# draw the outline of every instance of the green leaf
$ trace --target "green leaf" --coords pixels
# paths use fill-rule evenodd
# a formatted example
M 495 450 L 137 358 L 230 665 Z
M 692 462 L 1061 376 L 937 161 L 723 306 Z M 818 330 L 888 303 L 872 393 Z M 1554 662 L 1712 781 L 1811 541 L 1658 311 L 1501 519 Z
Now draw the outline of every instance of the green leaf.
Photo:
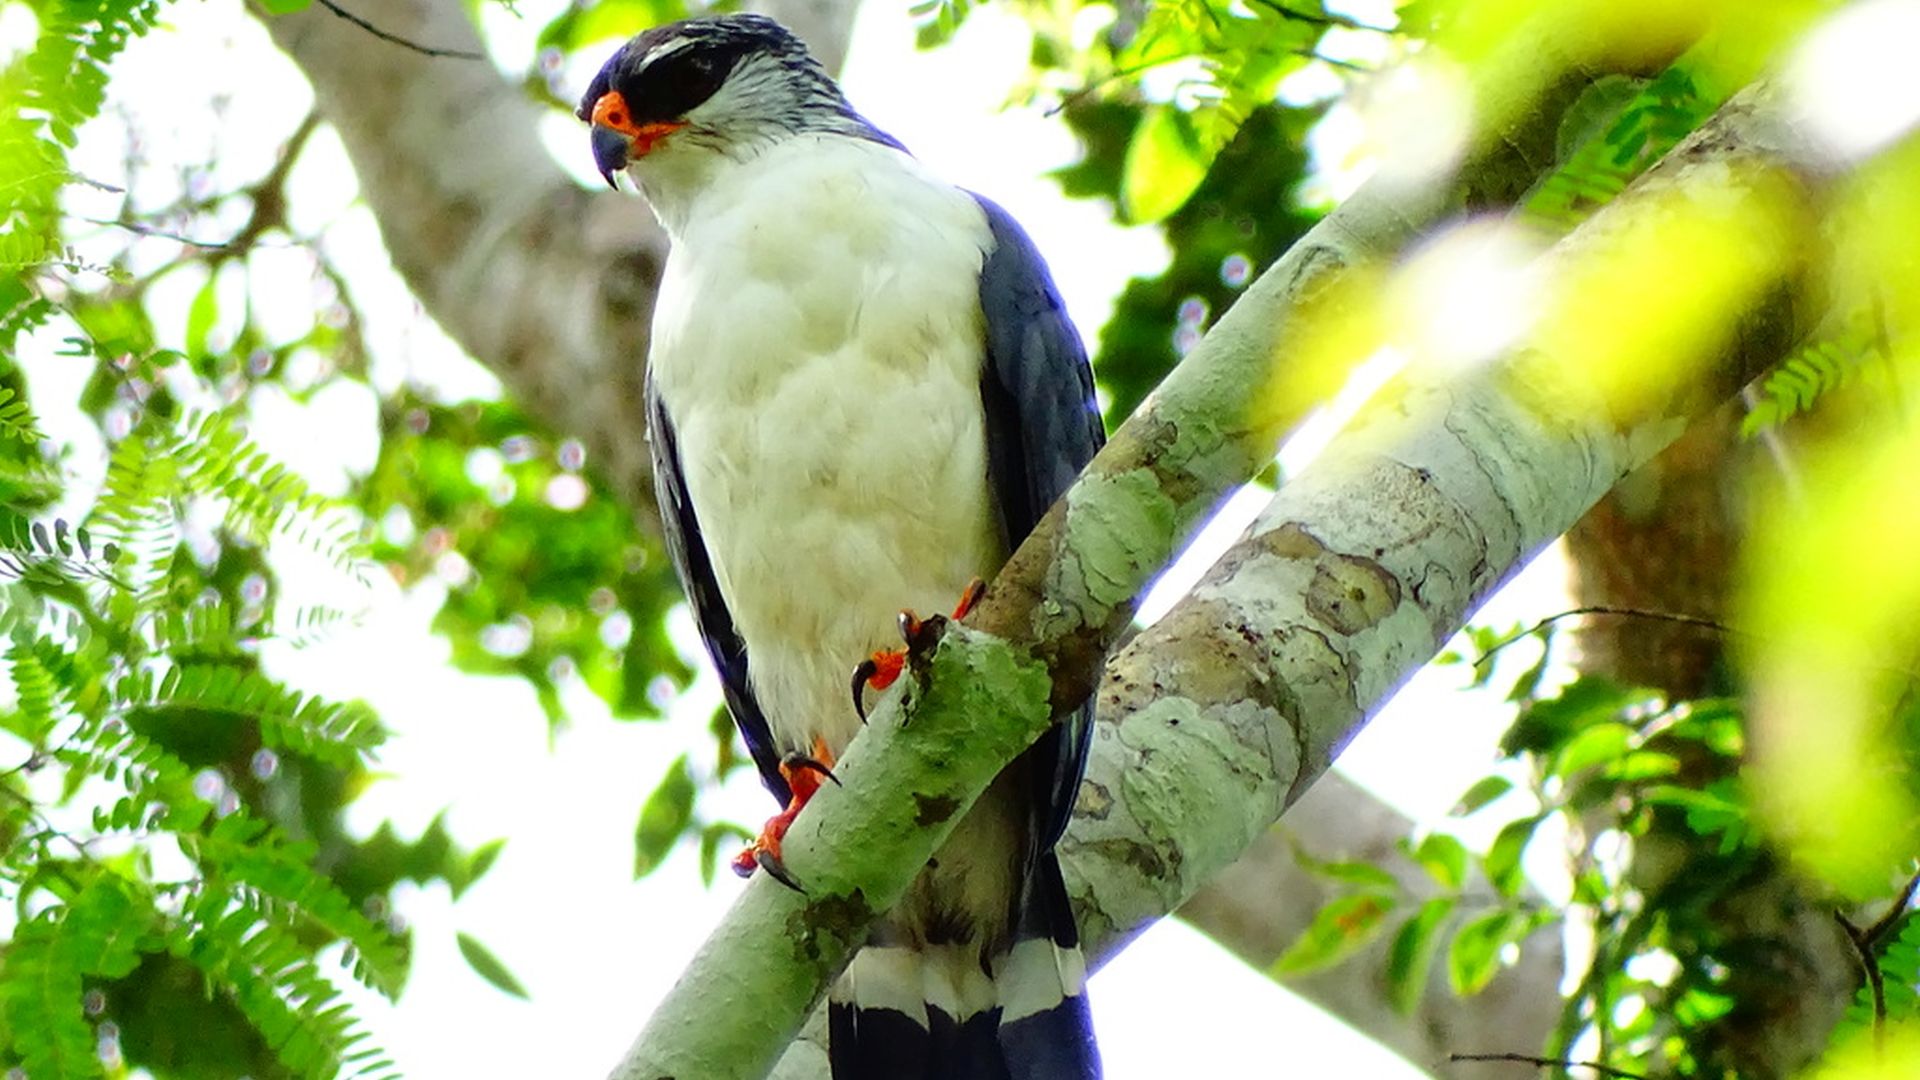
M 185 352 L 191 356 L 202 356 L 206 354 L 209 335 L 218 316 L 217 273 L 210 275 L 189 305 L 185 334 Z
M 1522 752 L 1552 753 L 1578 732 L 1594 724 L 1617 719 L 1628 706 L 1645 701 L 1654 696 L 1653 692 L 1623 686 L 1603 677 L 1584 676 L 1564 687 L 1556 696 L 1538 701 L 1523 710 L 1502 740 L 1502 751 L 1511 757 Z
M 1608 765 L 1604 774 L 1608 780 L 1632 783 L 1656 777 L 1674 775 L 1680 771 L 1681 764 L 1679 759 L 1673 755 L 1647 750 L 1634 750 Z
M 1122 179 L 1121 202 L 1127 221 L 1138 224 L 1157 222 L 1169 216 L 1186 203 L 1205 176 L 1211 157 L 1203 146 L 1190 116 L 1176 109 L 1162 105 L 1148 108 L 1127 151 Z
M 479 879 L 489 870 L 503 849 L 506 841 L 503 837 L 483 844 L 473 851 L 469 867 L 467 880 L 469 884 Z
M 1390 893 L 1398 892 L 1398 883 L 1391 873 L 1369 863 L 1358 861 L 1321 862 L 1299 853 L 1297 857 L 1301 865 L 1312 874 L 1325 879 Z
M 1737 779 L 1726 778 L 1715 782 L 1703 790 L 1673 785 L 1655 785 L 1647 789 L 1642 799 L 1649 804 L 1674 806 L 1684 810 L 1686 826 L 1697 835 L 1722 835 L 1720 852 L 1726 854 L 1749 840 L 1750 826 L 1744 794 Z
M 1490 882 L 1503 896 L 1516 896 L 1524 880 L 1522 857 L 1537 828 L 1548 816 L 1543 813 L 1508 823 L 1496 836 L 1484 860 L 1484 870 Z
M 7 950 L 7 961 L 0 974 L 0 1031 L 11 1032 L 11 1046 L 29 1076 L 60 1079 L 102 1076 L 92 1032 L 83 1010 L 81 973 L 63 960 L 58 910 L 17 926 Z
M 1490 775 L 1473 784 L 1461 798 L 1452 811 L 1453 816 L 1464 816 L 1476 812 L 1515 788 L 1513 781 L 1504 776 Z
M 634 874 L 636 879 L 649 873 L 659 865 L 690 823 L 695 790 L 687 755 L 682 755 L 670 766 L 666 775 L 644 802 L 636 828 Z
M 707 825 L 701 832 L 699 866 L 703 884 L 710 887 L 713 882 L 718 864 L 720 845 L 730 838 L 740 842 L 751 842 L 755 836 L 750 830 L 731 822 L 717 822 Z
M 1368 892 L 1338 898 L 1322 906 L 1307 930 L 1270 965 L 1269 972 L 1275 979 L 1306 974 L 1328 968 L 1362 948 L 1380 932 L 1387 916 L 1398 903 L 1394 897 Z
M 1457 905 L 1454 897 L 1437 897 L 1427 901 L 1403 923 L 1390 945 L 1386 965 L 1389 1002 L 1403 1015 L 1412 1015 L 1417 1008 L 1426 984 L 1428 971 L 1438 951 L 1441 931 Z
M 1454 836 L 1442 833 L 1431 833 L 1409 852 L 1435 882 L 1445 889 L 1456 891 L 1464 886 L 1469 860 L 1469 853 L 1464 844 Z
M 1530 926 L 1531 919 L 1523 913 L 1503 909 L 1482 915 L 1464 924 L 1454 936 L 1448 955 L 1448 970 L 1450 983 L 1455 992 L 1463 996 L 1474 994 L 1483 989 L 1497 973 L 1501 965 L 1501 953 L 1506 946 L 1525 934 Z
M 522 985 L 502 962 L 478 940 L 462 931 L 455 936 L 460 953 L 477 974 L 494 987 L 511 996 L 525 1000 L 531 997 Z
M 1628 752 L 1635 738 L 1635 731 L 1625 724 L 1615 721 L 1605 721 L 1582 729 L 1564 744 L 1555 757 L 1549 772 L 1555 775 L 1569 777 L 1587 768 L 1616 762 Z

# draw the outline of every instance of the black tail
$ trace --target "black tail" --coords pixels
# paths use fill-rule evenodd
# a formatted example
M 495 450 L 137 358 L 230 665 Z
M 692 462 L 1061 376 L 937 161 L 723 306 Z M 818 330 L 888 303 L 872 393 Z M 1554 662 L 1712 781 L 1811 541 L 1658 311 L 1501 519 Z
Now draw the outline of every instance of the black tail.
M 1047 851 L 1035 861 L 1016 909 L 1013 946 L 981 968 L 976 948 L 959 944 L 919 950 L 879 942 L 863 949 L 834 989 L 829 1007 L 829 1046 L 833 1080 L 1098 1080 L 1101 1071 L 1084 990 L 1084 965 L 1057 860 Z

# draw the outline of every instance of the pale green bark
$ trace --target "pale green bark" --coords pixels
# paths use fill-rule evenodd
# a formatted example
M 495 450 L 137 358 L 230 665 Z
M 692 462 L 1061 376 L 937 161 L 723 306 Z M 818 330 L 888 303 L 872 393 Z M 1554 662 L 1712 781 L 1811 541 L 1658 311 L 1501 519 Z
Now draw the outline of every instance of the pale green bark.
M 1177 906 L 1265 830 L 1407 675 L 1427 660 L 1499 582 L 1680 431 L 1687 416 L 1757 371 L 1801 331 L 1797 280 L 1782 276 L 1731 317 L 1740 327 L 1708 365 L 1636 407 L 1603 396 L 1581 376 L 1526 352 L 1453 384 L 1413 384 L 1338 440 L 1316 465 L 1286 486 L 1253 530 L 1179 606 L 1112 659 L 1101 687 L 1094 757 L 1063 853 L 1088 949 L 1098 957 Z M 896 805 L 892 816 L 858 817 L 852 792 L 818 803 L 819 829 L 860 842 L 826 853 L 810 847 L 794 869 L 821 884 L 810 900 L 766 900 L 770 882 L 749 890 L 614 1076 L 759 1076 L 801 1024 L 859 935 L 855 917 L 882 909 L 912 875 L 878 866 L 872 836 L 916 868 L 945 831 L 906 837 L 913 791 L 976 792 L 1040 727 L 1042 688 L 1014 664 L 974 686 L 969 702 L 998 704 L 965 717 L 937 716 L 943 670 L 979 671 L 1001 645 L 972 633 L 943 641 L 928 698 L 916 703 L 912 724 L 968 733 L 944 767 L 968 770 L 964 783 L 874 748 L 876 741 L 909 748 L 889 718 L 876 720 L 855 743 L 847 774 L 878 773 L 858 797 L 862 806 Z M 1212 334 L 1145 414 L 1156 435 L 1147 444 L 1177 462 L 1094 468 L 1071 495 L 1058 550 L 1080 570 L 1024 578 L 1071 590 L 1060 598 L 1028 586 L 1040 624 L 1018 630 L 1082 636 L 1126 575 L 1150 573 L 1150 555 L 1201 497 L 1181 485 L 1232 473 L 1196 463 L 1260 459 L 1247 443 L 1269 436 L 1266 420 L 1225 425 L 1216 418 L 1229 398 L 1211 363 L 1253 363 L 1245 343 L 1218 345 Z M 1546 257 L 1551 281 L 1610 255 L 1629 223 L 1727 202 L 1747 185 L 1765 185 L 1771 196 L 1805 199 L 1806 165 L 1766 94 L 1750 90 L 1613 205 Z M 742 1010 L 733 999 L 769 952 L 794 951 L 794 909 L 834 911 L 831 933 L 799 962 L 758 977 L 779 985 Z M 1236 307 L 1229 344 L 1327 279 L 1296 261 L 1279 266 L 1281 287 L 1253 292 Z M 1075 519 L 1085 514 L 1092 539 L 1083 547 Z M 829 869 L 840 858 L 859 861 L 858 873 Z M 662 1064 L 698 1061 L 699 1070 L 676 1073 Z M 858 882 L 857 903 L 831 894 Z M 1013 567 L 993 588 L 1006 596 Z
M 1788 276 L 1767 283 L 1746 310 L 1730 313 L 1733 329 L 1711 365 L 1638 406 L 1606 398 L 1581 376 L 1527 352 L 1457 382 L 1414 384 L 1362 416 L 1309 470 L 1285 485 L 1241 542 L 1166 616 L 1110 660 L 1100 693 L 1101 723 L 1081 809 L 1062 848 L 1083 931 L 1096 953 L 1117 947 L 1149 922 L 1174 909 L 1243 850 L 1327 767 L 1335 753 L 1506 577 L 1583 515 L 1612 485 L 1676 437 L 1689 417 L 1777 358 L 1807 325 L 1800 281 Z M 1760 89 L 1744 92 L 1661 166 L 1546 256 L 1559 281 L 1610 254 L 1630 225 L 1735 202 L 1738 192 L 1756 187 L 1807 212 L 1814 167 L 1802 159 L 1773 99 Z

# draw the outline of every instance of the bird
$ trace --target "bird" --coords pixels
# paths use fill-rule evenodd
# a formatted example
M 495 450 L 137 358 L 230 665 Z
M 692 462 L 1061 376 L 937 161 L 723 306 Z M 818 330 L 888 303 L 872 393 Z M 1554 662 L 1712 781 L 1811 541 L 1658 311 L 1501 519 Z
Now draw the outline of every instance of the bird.
M 1044 262 L 1023 229 L 996 203 L 946 182 L 857 112 L 805 45 L 773 18 L 727 13 L 652 27 L 619 46 L 590 82 L 579 106 L 597 169 L 612 187 L 624 173 L 646 199 L 669 239 L 651 327 L 644 395 L 663 535 L 732 716 L 765 784 L 784 807 L 734 865 L 803 888 L 780 859 L 780 838 L 863 724 L 862 683 L 884 686 L 899 671 L 901 623 L 960 598 L 959 616 L 1105 441 L 1088 357 Z M 1075 1080 L 1100 1076 L 1076 928 L 1055 852 L 1084 770 L 1091 730 L 1089 705 L 1069 711 L 988 787 L 829 990 L 829 1055 L 835 1080 Z

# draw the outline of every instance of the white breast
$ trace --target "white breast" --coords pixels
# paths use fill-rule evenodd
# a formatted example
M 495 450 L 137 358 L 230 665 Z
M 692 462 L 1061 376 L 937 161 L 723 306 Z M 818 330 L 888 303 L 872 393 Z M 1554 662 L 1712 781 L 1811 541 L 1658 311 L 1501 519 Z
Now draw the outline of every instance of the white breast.
M 1006 557 L 989 488 L 981 402 L 982 328 L 977 276 L 990 240 L 984 214 L 970 196 L 924 173 L 908 155 L 865 141 L 826 136 L 791 140 L 749 161 L 715 171 L 679 216 L 656 308 L 651 359 L 656 386 L 676 429 L 688 489 L 727 604 L 747 646 L 754 689 L 782 750 L 808 750 L 818 736 L 837 754 L 857 727 L 847 685 L 854 666 L 875 649 L 898 645 L 895 615 L 904 606 L 925 614 L 949 608 L 972 576 L 989 576 Z

